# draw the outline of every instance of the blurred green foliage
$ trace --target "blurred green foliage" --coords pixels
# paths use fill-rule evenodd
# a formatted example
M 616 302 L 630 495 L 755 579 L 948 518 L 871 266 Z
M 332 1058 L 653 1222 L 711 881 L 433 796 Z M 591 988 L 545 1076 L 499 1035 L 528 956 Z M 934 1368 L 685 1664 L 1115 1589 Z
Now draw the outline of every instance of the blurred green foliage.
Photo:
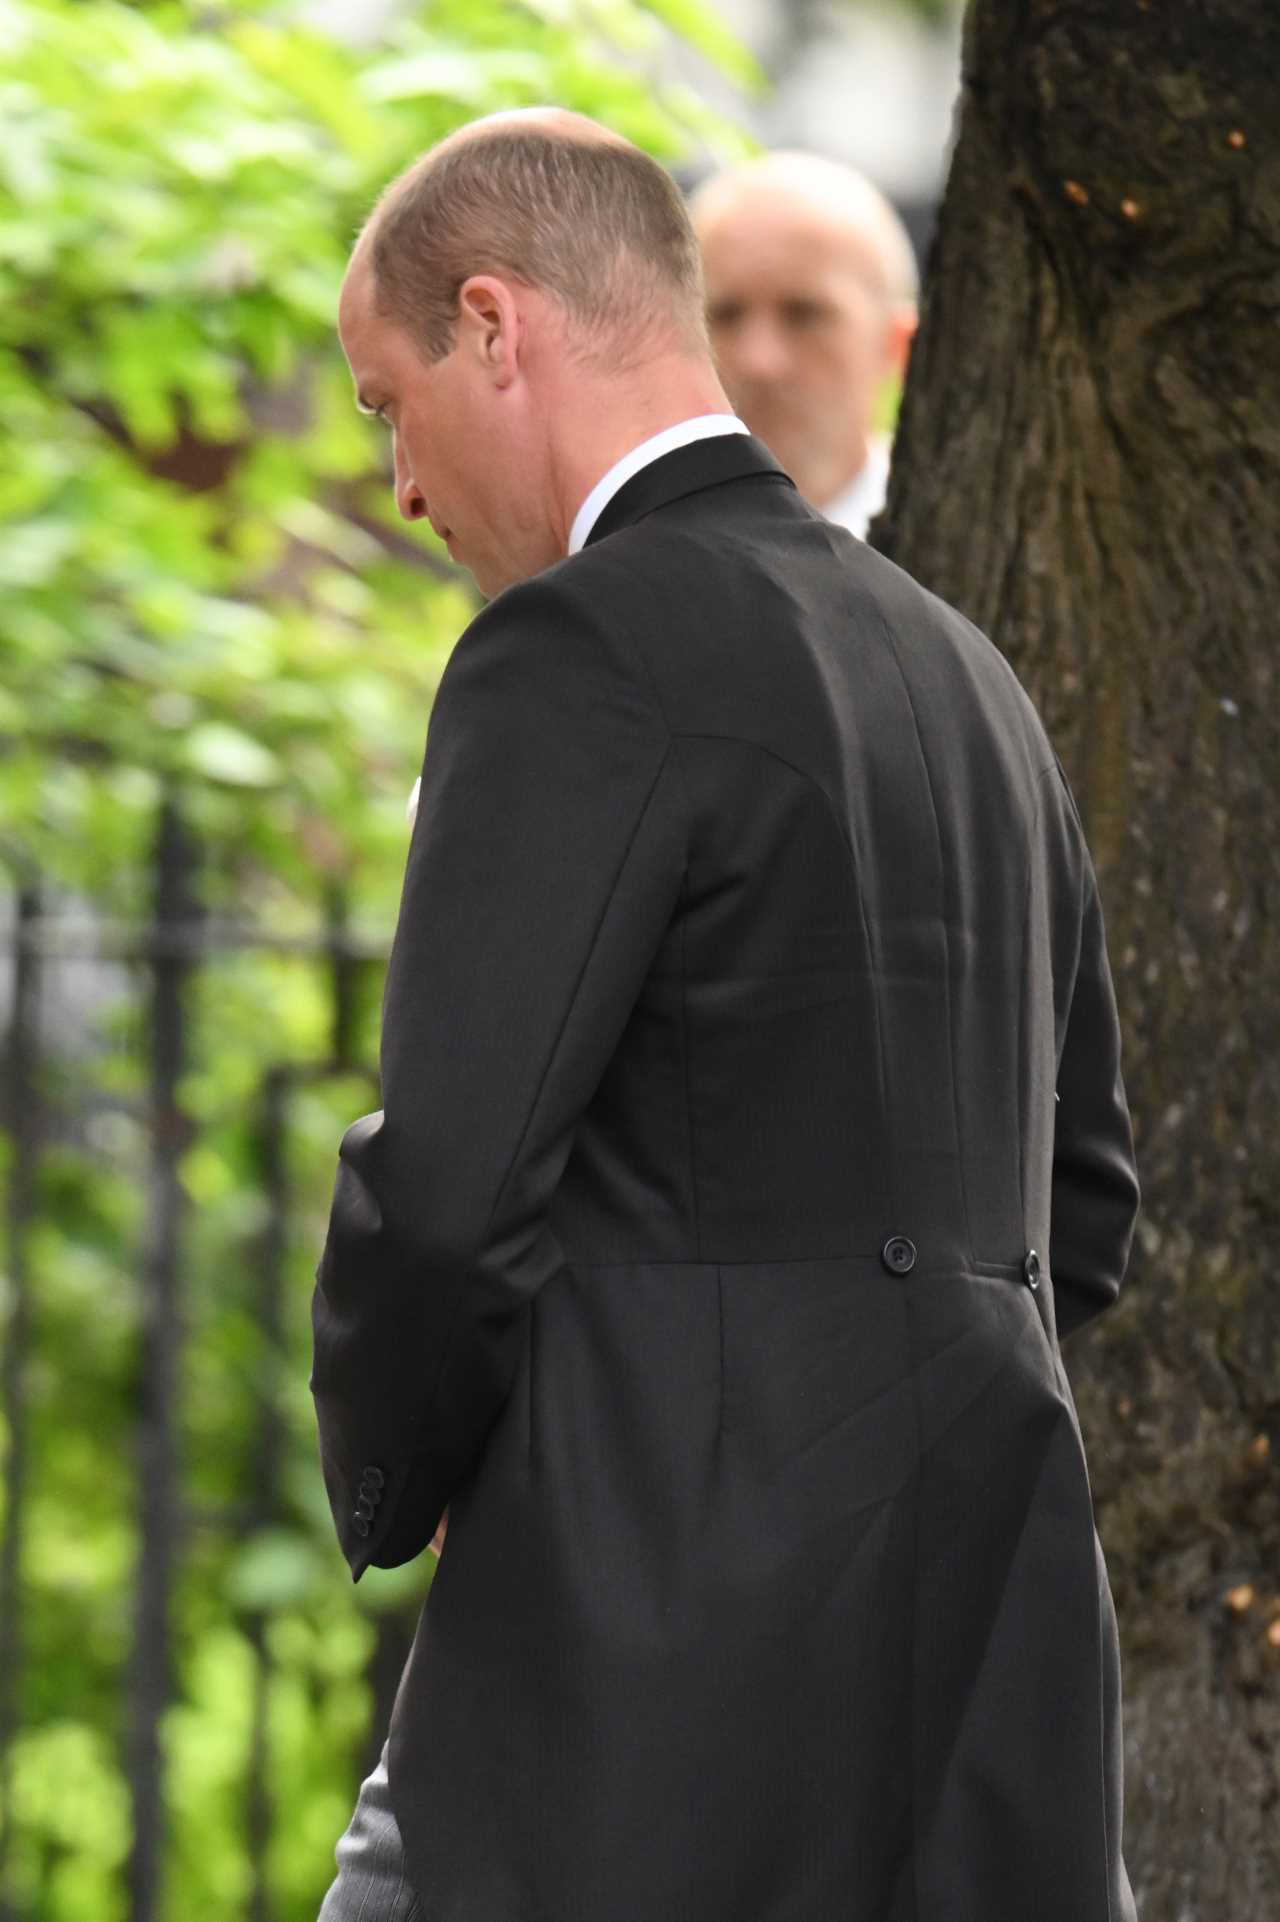
M 878 11 L 907 13 L 915 16 L 928 26 L 939 27 L 963 10 L 963 0 L 837 0 L 842 11 L 853 12 L 874 13 Z
M 1 0 L 0 409 L 8 439 L 0 486 L 0 577 L 5 601 L 0 811 L 10 837 L 69 878 L 101 878 L 147 829 L 161 777 L 197 776 L 202 826 L 244 834 L 243 854 L 292 882 L 322 860 L 336 874 L 370 853 L 385 862 L 402 837 L 404 771 L 420 748 L 425 696 L 467 608 L 466 588 L 445 589 L 359 522 L 395 524 L 374 430 L 356 416 L 333 328 L 336 292 L 351 240 L 381 183 L 455 123 L 495 107 L 552 99 L 592 112 L 665 157 L 679 157 L 699 135 L 732 144 L 689 94 L 664 98 L 654 86 L 663 15 L 727 58 L 724 33 L 694 0 L 576 6 L 569 0 L 439 0 L 372 49 L 356 53 L 281 13 L 246 4 L 131 7 L 98 0 Z
M 358 417 L 333 327 L 337 290 L 353 236 L 383 182 L 459 121 L 501 106 L 552 100 L 589 111 L 669 160 L 735 156 L 747 143 L 690 94 L 661 84 L 663 46 L 678 32 L 749 87 L 759 78 L 702 0 L 445 0 L 403 14 L 375 43 L 341 45 L 284 8 L 230 1 L 127 6 L 111 0 L 0 0 L 0 855 L 12 880 L 37 874 L 58 899 L 139 925 L 151 911 L 150 855 L 161 794 L 172 792 L 198 835 L 204 905 L 284 933 L 314 930 L 335 887 L 375 938 L 388 938 L 408 840 L 404 812 L 439 671 L 475 602 L 431 538 L 396 521 L 383 430 Z M 267 1068 L 325 1059 L 333 1011 L 325 970 L 309 957 L 236 950 L 207 962 L 191 984 L 182 1284 L 185 1327 L 177 1449 L 187 1522 L 174 1605 L 175 1690 L 164 1730 L 170 1815 L 165 1916 L 235 1917 L 249 1888 L 245 1800 L 257 1613 L 265 1610 L 273 1816 L 268 1873 L 277 1922 L 313 1917 L 350 1809 L 369 1721 L 373 1615 L 424 1593 L 430 1560 L 349 1583 L 323 1496 L 308 1387 L 310 1289 L 341 1127 L 374 1102 L 367 1077 L 299 1083 L 288 1105 L 290 1198 L 284 1362 L 262 1333 L 257 1290 L 265 1218 L 259 1108 Z M 49 963 L 48 990 L 78 1005 L 40 1067 L 50 1120 L 27 1251 L 36 1315 L 25 1392 L 32 1477 L 23 1553 L 24 1662 L 11 1872 L 15 1908 L 34 1922 L 117 1922 L 131 1815 L 121 1757 L 139 1525 L 133 1457 L 149 1141 L 144 1115 L 146 970 L 102 969 L 69 985 Z M 282 1411 L 286 1441 L 277 1514 L 254 1520 L 258 1424 L 266 1399 Z M 380 967 L 367 969 L 357 1010 L 360 1059 L 374 1061 Z

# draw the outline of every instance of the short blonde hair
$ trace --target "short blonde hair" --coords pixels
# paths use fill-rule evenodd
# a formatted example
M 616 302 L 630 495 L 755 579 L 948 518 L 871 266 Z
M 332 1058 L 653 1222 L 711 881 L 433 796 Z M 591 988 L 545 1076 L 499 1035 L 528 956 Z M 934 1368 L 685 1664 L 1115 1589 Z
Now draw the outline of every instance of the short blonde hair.
M 653 334 L 675 334 L 691 346 L 706 348 L 700 251 L 681 194 L 663 167 L 640 149 L 580 116 L 565 116 L 595 131 L 586 139 L 503 115 L 491 129 L 479 122 L 425 154 L 387 188 L 367 223 L 377 307 L 407 330 L 431 362 L 452 350 L 460 287 L 474 273 L 507 274 L 547 294 L 561 306 L 588 353 Z

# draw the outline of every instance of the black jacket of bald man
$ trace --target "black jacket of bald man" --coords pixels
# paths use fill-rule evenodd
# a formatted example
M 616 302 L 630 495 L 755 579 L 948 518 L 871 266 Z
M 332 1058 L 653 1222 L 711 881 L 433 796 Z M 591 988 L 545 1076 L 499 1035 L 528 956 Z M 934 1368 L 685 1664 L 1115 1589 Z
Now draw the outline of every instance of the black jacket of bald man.
M 1120 1683 L 1116 1623 L 1061 1341 L 1117 1299 L 1139 1199 L 1098 891 L 1076 806 L 1036 712 L 1001 654 L 972 624 L 805 503 L 761 443 L 733 434 L 669 452 L 622 486 L 579 553 L 495 597 L 456 644 L 434 703 L 383 1013 L 383 1109 L 347 1131 L 313 1304 L 315 1396 L 325 1483 L 352 1577 L 414 1557 L 450 1521 L 390 1721 L 389 1790 L 423 1916 L 447 1922 L 1133 1922 L 1121 1843 Z

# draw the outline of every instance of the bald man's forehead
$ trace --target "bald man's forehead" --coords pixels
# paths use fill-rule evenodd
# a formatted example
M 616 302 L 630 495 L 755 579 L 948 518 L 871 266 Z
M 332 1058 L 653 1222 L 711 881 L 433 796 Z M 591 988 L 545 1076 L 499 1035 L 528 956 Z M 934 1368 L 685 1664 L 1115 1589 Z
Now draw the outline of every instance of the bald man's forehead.
M 699 228 L 709 294 L 719 281 L 745 282 L 779 276 L 799 281 L 834 272 L 846 272 L 879 289 L 887 287 L 884 266 L 870 237 L 824 210 L 791 194 L 769 190 L 750 197 L 736 196 L 711 211 Z

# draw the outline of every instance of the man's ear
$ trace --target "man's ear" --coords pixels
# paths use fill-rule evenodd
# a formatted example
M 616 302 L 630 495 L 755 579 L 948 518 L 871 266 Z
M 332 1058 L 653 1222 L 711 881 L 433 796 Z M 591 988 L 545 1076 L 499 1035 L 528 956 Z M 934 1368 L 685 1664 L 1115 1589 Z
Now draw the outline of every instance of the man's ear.
M 911 345 L 918 323 L 917 309 L 913 303 L 904 301 L 895 304 L 890 311 L 886 351 L 886 366 L 900 381 L 905 378 Z
M 501 387 L 509 385 L 519 370 L 519 312 L 511 288 L 499 276 L 479 274 L 469 277 L 461 286 L 458 296 L 458 342 Z

